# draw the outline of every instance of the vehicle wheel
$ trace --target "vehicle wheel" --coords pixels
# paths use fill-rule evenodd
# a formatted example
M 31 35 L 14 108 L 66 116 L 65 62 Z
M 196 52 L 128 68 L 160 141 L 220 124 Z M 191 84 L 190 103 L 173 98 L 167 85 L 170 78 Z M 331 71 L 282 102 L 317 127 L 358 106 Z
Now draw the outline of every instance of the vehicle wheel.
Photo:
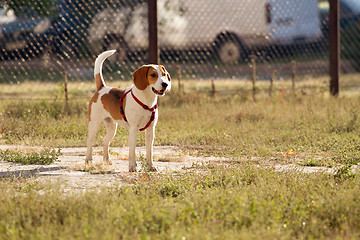
M 115 35 L 108 35 L 104 38 L 103 43 L 103 51 L 115 49 L 117 51 L 116 52 L 113 57 L 112 57 L 108 59 L 110 63 L 114 64 L 115 63 L 120 63 L 124 62 L 128 60 L 128 47 L 124 39 Z
M 232 63 L 238 61 L 242 55 L 243 51 L 243 49 L 239 43 L 236 40 L 228 39 L 220 43 L 219 46 L 217 50 L 218 55 L 220 59 L 223 63 Z

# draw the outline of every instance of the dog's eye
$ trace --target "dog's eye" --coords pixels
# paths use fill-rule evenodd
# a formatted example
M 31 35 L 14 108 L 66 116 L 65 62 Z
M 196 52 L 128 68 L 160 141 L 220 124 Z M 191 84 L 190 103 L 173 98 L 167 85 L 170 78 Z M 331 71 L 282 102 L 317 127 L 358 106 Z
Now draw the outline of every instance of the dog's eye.
M 152 75 L 151 73 L 151 77 L 155 78 L 156 76 L 157 75 L 153 73 Z

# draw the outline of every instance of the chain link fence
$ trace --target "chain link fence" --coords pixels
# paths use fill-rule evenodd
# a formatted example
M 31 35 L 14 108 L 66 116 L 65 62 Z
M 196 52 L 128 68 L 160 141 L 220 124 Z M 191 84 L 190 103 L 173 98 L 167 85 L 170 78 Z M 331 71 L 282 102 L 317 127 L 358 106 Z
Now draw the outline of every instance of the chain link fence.
M 329 3 L 325 0 L 163 0 L 158 0 L 158 36 L 160 52 L 160 62 L 166 66 L 173 76 L 181 74 L 182 78 L 194 79 L 203 78 L 225 79 L 234 78 L 251 78 L 252 71 L 250 67 L 252 58 L 256 60 L 258 79 L 270 79 L 273 69 L 283 78 L 291 77 L 291 62 L 296 62 L 296 74 L 315 76 L 328 75 L 329 65 L 328 35 L 329 23 L 328 19 Z M 69 80 L 93 80 L 93 64 L 97 55 L 104 50 L 117 49 L 116 55 L 110 57 L 104 67 L 108 80 L 129 80 L 133 71 L 141 65 L 148 63 L 148 39 L 147 0 L 3 0 L 0 4 L 0 84 L 10 84 L 31 81 L 55 82 L 62 81 L 65 72 Z M 343 72 L 355 72 L 360 70 L 360 0 L 340 0 L 341 51 Z

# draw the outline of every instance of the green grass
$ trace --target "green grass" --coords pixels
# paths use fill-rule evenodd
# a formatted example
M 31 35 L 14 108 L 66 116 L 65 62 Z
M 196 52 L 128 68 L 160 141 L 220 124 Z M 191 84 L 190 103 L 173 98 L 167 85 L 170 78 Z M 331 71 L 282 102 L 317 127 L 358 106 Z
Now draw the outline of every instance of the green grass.
M 51 149 L 45 149 L 43 150 L 39 153 L 24 153 L 7 149 L 7 150 L 4 151 L 0 150 L 0 161 L 14 162 L 26 165 L 32 164 L 36 164 L 45 165 L 53 163 L 58 160 L 58 156 L 61 155 L 60 149 L 59 148 L 57 152 L 55 149 L 49 150 Z
M 156 130 L 155 145 L 172 145 L 179 146 L 193 154 L 249 159 L 255 157 L 277 161 L 294 161 L 311 162 L 312 165 L 355 164 L 360 161 L 360 97 L 352 90 L 360 85 L 357 75 L 348 75 L 343 78 L 342 85 L 345 89 L 337 99 L 329 97 L 325 78 L 303 79 L 297 82 L 296 96 L 292 95 L 290 82 L 281 81 L 275 82 L 273 97 L 269 97 L 267 93 L 269 82 L 258 82 L 257 88 L 256 103 L 252 101 L 251 84 L 245 81 L 227 80 L 215 82 L 218 93 L 214 97 L 209 93 L 210 81 L 184 81 L 185 95 L 178 94 L 175 81 L 173 91 L 159 100 L 159 120 Z M 40 145 L 50 147 L 85 146 L 87 134 L 87 102 L 93 91 L 93 83 L 75 83 L 69 84 L 70 102 L 68 111 L 61 96 L 61 91 L 52 99 L 12 100 L 3 100 L 0 109 L 0 129 L 1 133 L 0 144 L 11 144 Z M 112 146 L 126 146 L 128 141 L 127 132 L 119 127 L 118 133 L 112 142 Z M 40 85 L 30 85 L 25 83 L 24 87 L 31 93 L 37 89 L 41 89 Z M 105 130 L 101 128 L 96 144 L 101 145 Z M 139 132 L 138 145 L 144 145 L 144 134 Z M 60 86 L 55 84 L 47 87 L 54 94 Z M 125 87 L 129 83 L 117 82 L 113 86 Z M 295 155 L 283 157 L 288 150 L 293 150 Z M 46 98 L 47 91 L 41 95 Z M 12 89 L 14 95 L 17 89 Z M 18 88 L 22 92 L 24 88 Z
M 208 165 L 181 175 L 149 175 L 145 178 L 139 175 L 137 180 L 131 182 L 132 186 L 105 188 L 87 192 L 64 193 L 57 185 L 43 184 L 22 179 L 14 180 L 0 180 L 0 191 L 7 194 L 0 194 L 0 239 L 183 239 L 352 239 L 358 239 L 360 235 L 360 183 L 359 174 L 347 175 L 344 170 L 337 176 L 322 173 L 314 174 L 304 174 L 297 172 L 277 172 L 270 168 L 258 167 L 250 163 L 222 166 Z

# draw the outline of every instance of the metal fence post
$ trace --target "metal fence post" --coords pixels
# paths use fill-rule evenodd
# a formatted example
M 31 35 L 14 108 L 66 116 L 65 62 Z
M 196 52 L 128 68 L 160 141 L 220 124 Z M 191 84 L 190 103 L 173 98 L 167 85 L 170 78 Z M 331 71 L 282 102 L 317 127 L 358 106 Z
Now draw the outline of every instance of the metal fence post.
M 294 96 L 295 94 L 295 87 L 296 71 L 296 61 L 292 60 L 294 61 L 291 61 L 291 72 L 292 90 Z
M 330 91 L 331 95 L 336 96 L 339 94 L 339 84 L 340 62 L 340 40 L 339 7 L 339 0 L 330 0 L 329 24 L 329 44 L 330 50 L 329 54 L 330 66 Z
M 211 93 L 212 97 L 214 97 L 216 93 L 214 81 L 213 77 L 211 80 L 211 90 L 212 88 Z
M 182 92 L 181 76 L 181 70 L 178 64 L 176 67 L 178 79 L 178 93 L 181 94 Z
M 271 75 L 270 83 L 269 92 L 269 96 L 272 97 L 273 87 L 273 82 L 274 84 L 276 70 L 273 69 Z
M 251 55 L 250 58 L 251 58 L 252 74 L 252 89 L 253 101 L 256 102 L 256 84 L 255 86 L 256 82 L 256 59 L 255 61 L 256 56 L 255 55 Z
M 64 79 L 64 87 L 65 103 L 65 110 L 68 114 L 70 110 L 69 105 L 68 90 L 68 74 L 65 70 L 63 73 Z
M 159 53 L 158 49 L 157 20 L 157 0 L 148 0 L 148 15 L 149 35 L 149 63 L 154 64 L 159 64 Z

